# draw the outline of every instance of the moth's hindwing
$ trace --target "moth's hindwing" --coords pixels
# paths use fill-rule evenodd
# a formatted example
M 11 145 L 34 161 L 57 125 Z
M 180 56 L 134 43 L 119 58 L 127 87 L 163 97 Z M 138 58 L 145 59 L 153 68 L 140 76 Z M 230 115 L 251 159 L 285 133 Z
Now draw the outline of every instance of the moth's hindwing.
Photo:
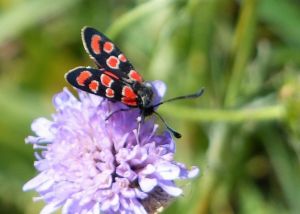
M 69 71 L 65 76 L 66 80 L 74 87 L 84 91 L 90 93 L 104 97 L 115 101 L 119 101 L 131 107 L 138 107 L 138 97 L 136 93 L 132 88 L 130 84 L 126 84 L 122 79 L 119 74 L 119 72 L 115 73 L 104 69 L 105 68 L 100 69 L 96 69 L 88 67 L 78 67 Z

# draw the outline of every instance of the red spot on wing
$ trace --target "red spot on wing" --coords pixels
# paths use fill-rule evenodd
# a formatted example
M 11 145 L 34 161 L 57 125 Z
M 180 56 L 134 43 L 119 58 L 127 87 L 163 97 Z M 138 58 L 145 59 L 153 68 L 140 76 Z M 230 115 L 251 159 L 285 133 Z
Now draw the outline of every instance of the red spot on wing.
M 91 39 L 91 46 L 92 50 L 95 54 L 99 54 L 101 53 L 101 49 L 100 45 L 101 37 L 98 35 L 93 35 Z
M 119 79 L 119 77 L 113 73 L 108 71 L 104 71 L 104 73 L 116 79 Z
M 105 42 L 103 48 L 104 51 L 108 53 L 111 53 L 113 51 L 114 47 L 114 45 L 110 42 Z
M 89 88 L 92 92 L 97 93 L 98 91 L 99 86 L 99 82 L 95 80 L 92 80 L 90 84 L 89 83 Z
M 122 97 L 121 102 L 129 106 L 133 106 L 131 107 L 137 106 L 137 100 L 136 99 L 132 99 L 127 97 Z
M 78 77 L 77 75 L 76 81 L 78 85 L 83 86 L 85 85 L 86 80 L 92 76 L 91 72 L 86 70 L 84 71 L 82 71 L 79 75 Z
M 106 61 L 106 62 L 108 66 L 109 67 L 114 69 L 118 69 L 119 68 L 119 64 L 120 62 L 118 58 L 114 56 L 110 56 Z
M 114 93 L 115 93 L 113 89 L 109 88 L 107 88 L 106 91 L 106 97 L 113 98 L 114 97 Z
M 144 81 L 143 80 L 142 77 L 137 71 L 133 70 L 131 70 L 128 75 L 129 75 L 130 79 L 140 82 Z
M 123 55 L 125 54 L 120 54 L 118 57 L 120 61 L 125 62 L 127 61 L 127 58 Z
M 131 87 L 127 86 L 124 86 L 122 90 L 122 94 L 124 97 L 129 99 L 134 100 L 138 97 L 137 96 Z
M 109 88 L 110 86 L 111 88 L 111 86 L 114 81 L 111 77 L 105 74 L 102 74 L 100 77 L 100 78 L 102 85 L 103 85 Z

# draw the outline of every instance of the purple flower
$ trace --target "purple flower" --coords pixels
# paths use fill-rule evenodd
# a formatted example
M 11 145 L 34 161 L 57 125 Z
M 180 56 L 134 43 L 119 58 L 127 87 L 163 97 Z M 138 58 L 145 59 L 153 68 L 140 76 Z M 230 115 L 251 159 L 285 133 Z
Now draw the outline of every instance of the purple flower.
M 24 191 L 35 189 L 41 195 L 34 200 L 44 200 L 47 204 L 40 213 L 44 214 L 51 213 L 62 207 L 62 213 L 89 213 L 93 214 L 106 213 L 153 213 L 165 206 L 175 197 L 180 196 L 183 191 L 173 183 L 175 179 L 183 179 L 195 177 L 199 170 L 194 166 L 190 171 L 181 163 L 174 161 L 175 143 L 167 130 L 161 134 L 157 133 L 158 125 L 154 123 L 154 119 L 150 116 L 141 126 L 138 133 L 137 129 L 138 125 L 139 109 L 135 109 L 125 112 L 119 112 L 113 115 L 108 121 L 104 120 L 112 112 L 125 106 L 118 102 L 114 103 L 98 96 L 79 91 L 79 100 L 65 88 L 61 93 L 57 94 L 53 100 L 56 111 L 51 120 L 44 118 L 38 118 L 32 124 L 32 129 L 36 135 L 27 137 L 25 142 L 32 144 L 35 151 L 36 160 L 34 164 L 39 174 L 24 185 Z M 165 91 L 165 85 L 161 82 L 157 81 L 152 83 L 156 92 L 156 101 L 161 99 Z

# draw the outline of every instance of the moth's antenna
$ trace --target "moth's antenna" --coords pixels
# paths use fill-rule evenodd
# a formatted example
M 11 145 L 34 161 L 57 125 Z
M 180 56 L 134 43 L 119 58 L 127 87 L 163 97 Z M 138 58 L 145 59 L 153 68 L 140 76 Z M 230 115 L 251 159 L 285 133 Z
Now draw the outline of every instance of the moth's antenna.
M 175 130 L 168 126 L 168 125 L 165 121 L 161 116 L 161 115 L 154 111 L 152 112 L 157 115 L 161 120 L 169 131 L 173 134 L 173 136 L 177 138 L 181 138 L 182 135 L 179 133 L 175 131 Z
M 199 91 L 193 94 L 185 95 L 176 97 L 163 101 L 152 106 L 153 107 L 155 108 L 156 107 L 167 102 L 169 102 L 177 100 L 186 99 L 197 98 L 201 96 L 204 92 L 204 88 L 201 88 Z

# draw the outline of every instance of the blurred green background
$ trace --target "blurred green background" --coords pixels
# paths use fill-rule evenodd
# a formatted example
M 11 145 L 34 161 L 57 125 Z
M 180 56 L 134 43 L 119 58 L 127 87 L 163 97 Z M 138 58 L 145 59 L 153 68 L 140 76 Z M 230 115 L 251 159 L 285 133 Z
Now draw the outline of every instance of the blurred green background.
M 33 151 L 31 146 L 24 143 L 24 138 L 31 134 L 30 125 L 33 119 L 40 116 L 50 116 L 54 109 L 51 102 L 52 96 L 66 86 L 71 87 L 64 81 L 64 73 L 79 65 L 94 66 L 92 62 L 84 51 L 80 36 L 80 29 L 86 25 L 92 26 L 108 35 L 123 51 L 146 80 L 160 79 L 168 84 L 167 98 L 193 92 L 204 86 L 206 90 L 204 96 L 196 100 L 188 100 L 162 105 L 159 110 L 170 124 L 183 134 L 183 138 L 177 141 L 177 160 L 201 167 L 201 176 L 193 180 L 180 184 L 184 188 L 185 196 L 178 198 L 164 213 L 215 213 L 220 214 L 243 213 L 300 213 L 300 91 L 300 0 L 109 0 L 0 0 L 0 195 L 0 213 L 38 213 L 44 203 L 32 203 L 33 192 L 22 193 L 22 185 L 35 175 Z

